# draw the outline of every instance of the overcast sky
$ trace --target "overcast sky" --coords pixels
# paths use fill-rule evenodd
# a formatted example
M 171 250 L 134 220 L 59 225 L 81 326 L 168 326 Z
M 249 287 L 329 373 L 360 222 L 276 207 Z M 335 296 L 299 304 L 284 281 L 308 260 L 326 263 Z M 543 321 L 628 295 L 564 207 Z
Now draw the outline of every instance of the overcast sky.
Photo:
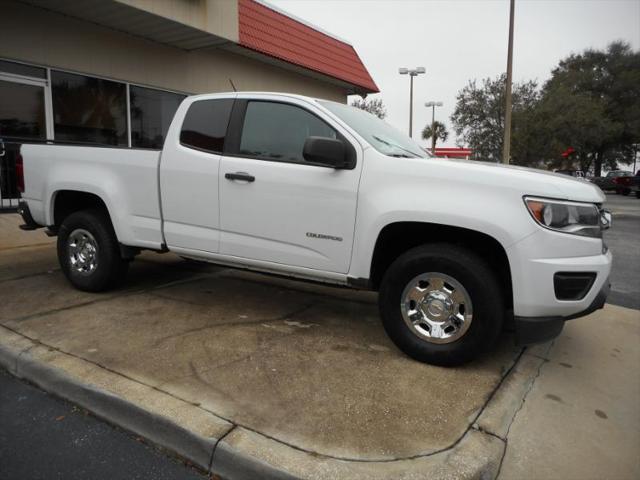
M 427 73 L 414 79 L 414 138 L 418 138 L 422 129 L 431 119 L 431 110 L 423 106 L 426 100 L 444 101 L 444 107 L 436 109 L 436 118 L 445 122 L 451 131 L 449 117 L 454 109 L 456 93 L 472 79 L 494 77 L 506 70 L 509 4 L 507 0 L 417 0 L 413 1 L 397 0 L 359 1 L 355 0 L 267 0 L 273 5 L 348 41 L 354 46 L 379 88 L 388 112 L 387 121 L 403 131 L 408 131 L 409 78 L 398 74 L 398 67 L 425 66 Z M 550 71 L 564 56 L 591 47 L 603 49 L 612 41 L 619 39 L 628 41 L 634 49 L 640 48 L 640 0 L 516 0 L 514 48 L 514 81 L 535 79 L 542 83 L 550 76 Z M 453 146 L 456 140 L 452 133 L 447 144 Z

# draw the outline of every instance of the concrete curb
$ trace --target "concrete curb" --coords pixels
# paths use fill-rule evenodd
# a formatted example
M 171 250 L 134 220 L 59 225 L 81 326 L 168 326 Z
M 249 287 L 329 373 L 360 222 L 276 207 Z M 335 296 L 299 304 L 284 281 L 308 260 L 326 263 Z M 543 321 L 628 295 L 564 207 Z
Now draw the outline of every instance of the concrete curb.
M 545 360 L 539 356 L 524 354 L 514 364 L 472 422 L 465 434 L 451 446 L 436 453 L 409 458 L 384 461 L 348 461 L 307 452 L 231 423 L 182 400 L 174 398 L 173 419 L 187 409 L 190 418 L 195 415 L 195 420 L 177 422 L 155 409 L 154 397 L 168 394 L 76 357 L 50 348 L 15 332 L 0 326 L 0 364 L 15 376 L 26 379 L 53 394 L 77 404 L 109 422 L 142 437 L 190 461 L 203 470 L 231 479 L 284 479 L 301 478 L 310 479 L 333 478 L 368 479 L 398 478 L 409 479 L 437 479 L 454 478 L 491 479 L 497 476 L 506 445 L 506 433 L 539 371 L 539 367 Z M 91 373 L 92 385 L 82 382 L 70 372 Z

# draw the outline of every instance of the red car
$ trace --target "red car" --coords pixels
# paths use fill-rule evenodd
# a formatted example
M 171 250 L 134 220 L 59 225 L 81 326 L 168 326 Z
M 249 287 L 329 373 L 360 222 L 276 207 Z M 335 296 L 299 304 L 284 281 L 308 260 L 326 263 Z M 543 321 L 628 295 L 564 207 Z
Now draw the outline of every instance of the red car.
M 619 177 L 615 178 L 614 181 L 623 194 L 635 193 L 636 198 L 640 198 L 640 170 L 638 170 L 635 176 L 631 176 Z

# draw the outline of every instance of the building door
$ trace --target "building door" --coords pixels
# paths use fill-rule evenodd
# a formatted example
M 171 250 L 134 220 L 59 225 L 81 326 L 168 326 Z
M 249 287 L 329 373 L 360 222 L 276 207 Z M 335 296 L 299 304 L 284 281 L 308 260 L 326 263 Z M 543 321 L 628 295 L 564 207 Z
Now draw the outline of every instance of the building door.
M 16 179 L 16 159 L 20 152 L 20 143 L 32 141 L 43 141 L 52 138 L 51 108 L 50 95 L 47 85 L 46 69 L 27 66 L 10 62 L 0 61 L 0 209 L 12 208 L 16 207 L 19 196 Z

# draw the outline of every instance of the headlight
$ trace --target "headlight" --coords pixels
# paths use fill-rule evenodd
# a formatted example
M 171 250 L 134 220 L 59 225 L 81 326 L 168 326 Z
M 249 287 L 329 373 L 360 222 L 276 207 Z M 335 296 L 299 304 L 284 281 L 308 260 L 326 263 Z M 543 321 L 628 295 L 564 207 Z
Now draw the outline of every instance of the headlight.
M 598 238 L 602 237 L 602 229 L 600 223 L 600 212 L 596 204 L 574 202 L 531 197 L 525 197 L 524 201 L 530 213 L 537 223 L 546 228 L 559 232 Z

